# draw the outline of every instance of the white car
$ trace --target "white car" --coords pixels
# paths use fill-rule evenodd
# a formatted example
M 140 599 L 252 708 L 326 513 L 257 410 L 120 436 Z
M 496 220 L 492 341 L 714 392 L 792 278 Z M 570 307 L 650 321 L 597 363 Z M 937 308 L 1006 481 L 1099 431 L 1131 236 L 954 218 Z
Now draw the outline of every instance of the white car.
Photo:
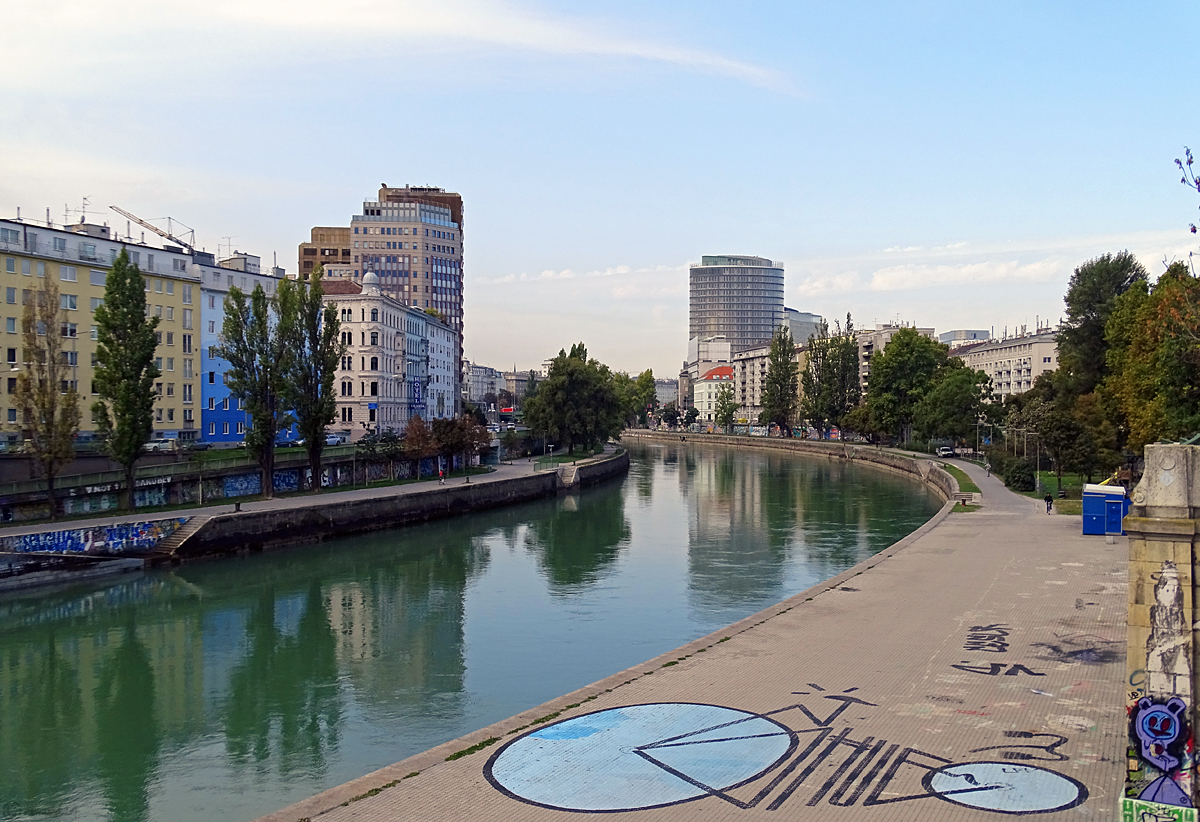
M 175 451 L 177 444 L 177 440 L 173 439 L 162 438 L 160 439 L 154 439 L 147 442 L 142 446 L 142 450 L 148 452 Z
M 936 453 L 938 457 L 947 458 L 954 457 L 955 453 L 953 447 L 943 446 L 938 448 Z

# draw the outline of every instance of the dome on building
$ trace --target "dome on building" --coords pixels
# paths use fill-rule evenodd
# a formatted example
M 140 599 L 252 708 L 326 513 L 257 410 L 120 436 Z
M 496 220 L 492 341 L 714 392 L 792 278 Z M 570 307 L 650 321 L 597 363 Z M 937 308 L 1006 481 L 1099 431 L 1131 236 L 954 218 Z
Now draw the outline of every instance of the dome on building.
M 361 282 L 363 293 L 377 295 L 381 293 L 380 280 L 377 274 L 368 270 L 364 275 Z

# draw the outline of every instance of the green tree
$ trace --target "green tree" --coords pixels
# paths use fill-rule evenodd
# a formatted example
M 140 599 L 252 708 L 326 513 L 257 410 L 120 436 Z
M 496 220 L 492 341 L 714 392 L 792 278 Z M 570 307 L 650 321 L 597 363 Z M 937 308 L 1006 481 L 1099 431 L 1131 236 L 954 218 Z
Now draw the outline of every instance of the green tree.
M 791 437 L 792 425 L 798 403 L 798 365 L 795 358 L 795 348 L 789 329 L 785 326 L 780 326 L 772 338 L 768 355 L 766 376 L 764 380 L 761 399 L 763 410 L 760 415 L 759 425 L 777 425 Z
M 673 400 L 662 407 L 662 420 L 669 426 L 673 427 L 679 424 L 680 414 L 676 404 Z
M 654 413 L 658 407 L 657 395 L 654 376 L 651 369 L 641 372 L 634 382 L 632 399 L 636 406 L 636 415 L 640 424 L 644 426 L 648 424 L 649 415 Z
M 804 370 L 800 377 L 799 416 L 825 438 L 833 425 L 842 426 L 848 413 L 859 405 L 861 397 L 857 342 L 850 314 L 847 314 L 845 333 L 838 327 L 836 335 L 830 336 L 828 325 L 822 322 L 817 334 L 809 339 Z
M 123 247 L 107 273 L 104 302 L 93 312 L 97 328 L 97 344 L 95 378 L 96 392 L 100 398 L 91 408 L 100 435 L 113 459 L 122 465 L 125 476 L 125 506 L 131 510 L 135 505 L 134 467 L 153 428 L 154 382 L 161 374 L 154 364 L 158 318 L 148 316 L 145 298 L 145 281 L 139 269 L 130 262 Z
M 699 411 L 693 406 L 689 406 L 684 415 L 684 421 L 686 425 L 691 425 L 695 423 L 699 416 Z
M 723 427 L 727 432 L 731 432 L 732 426 L 740 406 L 735 398 L 733 385 L 729 383 L 723 383 L 718 387 L 715 397 L 714 417 L 717 424 Z
M 259 283 L 249 296 L 235 286 L 224 300 L 224 321 L 216 355 L 229 361 L 226 377 L 232 395 L 242 400 L 252 422 L 245 435 L 247 447 L 256 458 L 262 471 L 262 494 L 269 499 L 273 497 L 274 445 L 278 431 L 290 424 L 291 418 L 287 411 L 288 375 L 292 373 L 293 354 L 283 331 L 275 301 L 268 297 Z
M 294 415 L 308 458 L 311 475 L 311 490 L 320 489 L 321 459 L 325 444 L 325 430 L 336 414 L 335 376 L 347 347 L 341 338 L 340 321 L 335 303 L 324 304 L 322 283 L 323 266 L 318 266 L 307 282 L 284 279 L 279 284 L 276 297 L 279 315 L 279 336 L 288 354 L 288 368 L 283 380 L 283 398 Z
M 919 333 L 915 328 L 907 327 L 897 331 L 882 351 L 871 358 L 867 400 L 872 418 L 881 430 L 894 434 L 901 442 L 908 439 L 917 406 L 936 384 L 936 377 L 947 361 L 948 347 Z
M 61 307 L 58 286 L 47 277 L 25 302 L 22 317 L 23 368 L 17 375 L 14 402 L 19 415 L 17 426 L 21 431 L 27 450 L 45 478 L 51 519 L 57 519 L 59 508 L 55 484 L 59 471 L 74 458 L 74 440 L 80 425 L 80 409 L 73 364 L 69 360 L 76 352 L 63 350 L 63 331 L 66 327 L 66 315 Z
M 577 343 L 569 353 L 561 350 L 551 363 L 548 376 L 525 408 L 525 420 L 533 429 L 567 446 L 569 454 L 577 444 L 591 446 L 619 433 L 624 423 L 623 414 L 624 409 L 616 385 L 617 379 L 607 366 L 588 358 L 584 343 Z
M 989 377 L 983 372 L 966 368 L 958 358 L 949 358 L 947 364 L 955 363 L 962 367 L 948 367 L 940 378 L 914 409 L 914 427 L 927 437 L 945 437 L 962 440 L 975 431 L 976 424 L 984 417 L 991 400 L 991 385 Z
M 520 442 L 520 438 L 516 432 L 512 430 L 506 430 L 500 439 L 502 448 L 511 462 L 516 452 Z
M 1092 393 L 1107 374 L 1105 332 L 1107 323 L 1116 306 L 1118 298 L 1137 283 L 1147 281 L 1146 271 L 1131 253 L 1123 251 L 1116 254 L 1106 254 L 1088 261 L 1076 268 L 1071 278 L 1065 298 L 1067 316 L 1057 338 L 1059 366 L 1066 379 L 1066 389 L 1075 396 Z
M 1111 360 L 1120 370 L 1104 384 L 1115 396 L 1123 418 L 1129 425 L 1128 445 L 1136 449 L 1161 438 L 1180 438 L 1200 430 L 1200 348 L 1195 341 L 1200 335 L 1200 283 L 1182 263 L 1173 263 L 1160 277 L 1146 296 L 1124 297 L 1110 321 L 1110 338 L 1127 335 L 1128 345 L 1114 350 Z M 1132 321 L 1127 319 L 1125 309 L 1133 313 Z
M 438 444 L 433 432 L 429 426 L 420 415 L 414 415 L 409 420 L 405 428 L 404 447 L 404 453 L 406 457 L 415 461 L 416 465 L 414 473 L 416 477 L 420 479 L 420 463 L 423 458 L 437 454 Z

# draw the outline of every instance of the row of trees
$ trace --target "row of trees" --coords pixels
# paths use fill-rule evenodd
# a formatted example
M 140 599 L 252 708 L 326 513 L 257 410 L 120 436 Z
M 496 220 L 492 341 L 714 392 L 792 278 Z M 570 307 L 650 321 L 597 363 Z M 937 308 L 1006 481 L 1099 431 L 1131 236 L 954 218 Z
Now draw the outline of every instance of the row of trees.
M 368 436 L 358 442 L 359 452 L 368 458 L 382 458 L 392 463 L 402 460 L 409 460 L 418 463 L 417 474 L 421 459 L 436 456 L 443 456 L 451 459 L 458 454 L 465 458 L 478 453 L 490 445 L 491 437 L 485 426 L 472 414 L 465 414 L 458 418 L 437 418 L 428 423 L 418 415 L 411 417 L 407 423 L 403 437 L 391 430 Z M 394 464 L 389 466 L 389 476 L 395 478 Z

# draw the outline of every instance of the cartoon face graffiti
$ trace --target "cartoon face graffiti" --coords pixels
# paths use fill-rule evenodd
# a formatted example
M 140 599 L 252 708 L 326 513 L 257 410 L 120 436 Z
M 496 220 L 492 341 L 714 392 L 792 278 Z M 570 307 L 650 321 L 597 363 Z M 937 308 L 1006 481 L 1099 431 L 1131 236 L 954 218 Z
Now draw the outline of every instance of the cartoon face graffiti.
M 1138 701 L 1138 712 L 1134 720 L 1135 724 L 1134 730 L 1140 742 L 1142 757 L 1164 771 L 1172 771 L 1180 765 L 1180 759 L 1169 751 L 1180 738 L 1183 731 L 1183 715 L 1186 707 L 1184 701 L 1177 697 L 1173 697 L 1164 704 L 1154 704 L 1149 697 L 1144 697 Z

